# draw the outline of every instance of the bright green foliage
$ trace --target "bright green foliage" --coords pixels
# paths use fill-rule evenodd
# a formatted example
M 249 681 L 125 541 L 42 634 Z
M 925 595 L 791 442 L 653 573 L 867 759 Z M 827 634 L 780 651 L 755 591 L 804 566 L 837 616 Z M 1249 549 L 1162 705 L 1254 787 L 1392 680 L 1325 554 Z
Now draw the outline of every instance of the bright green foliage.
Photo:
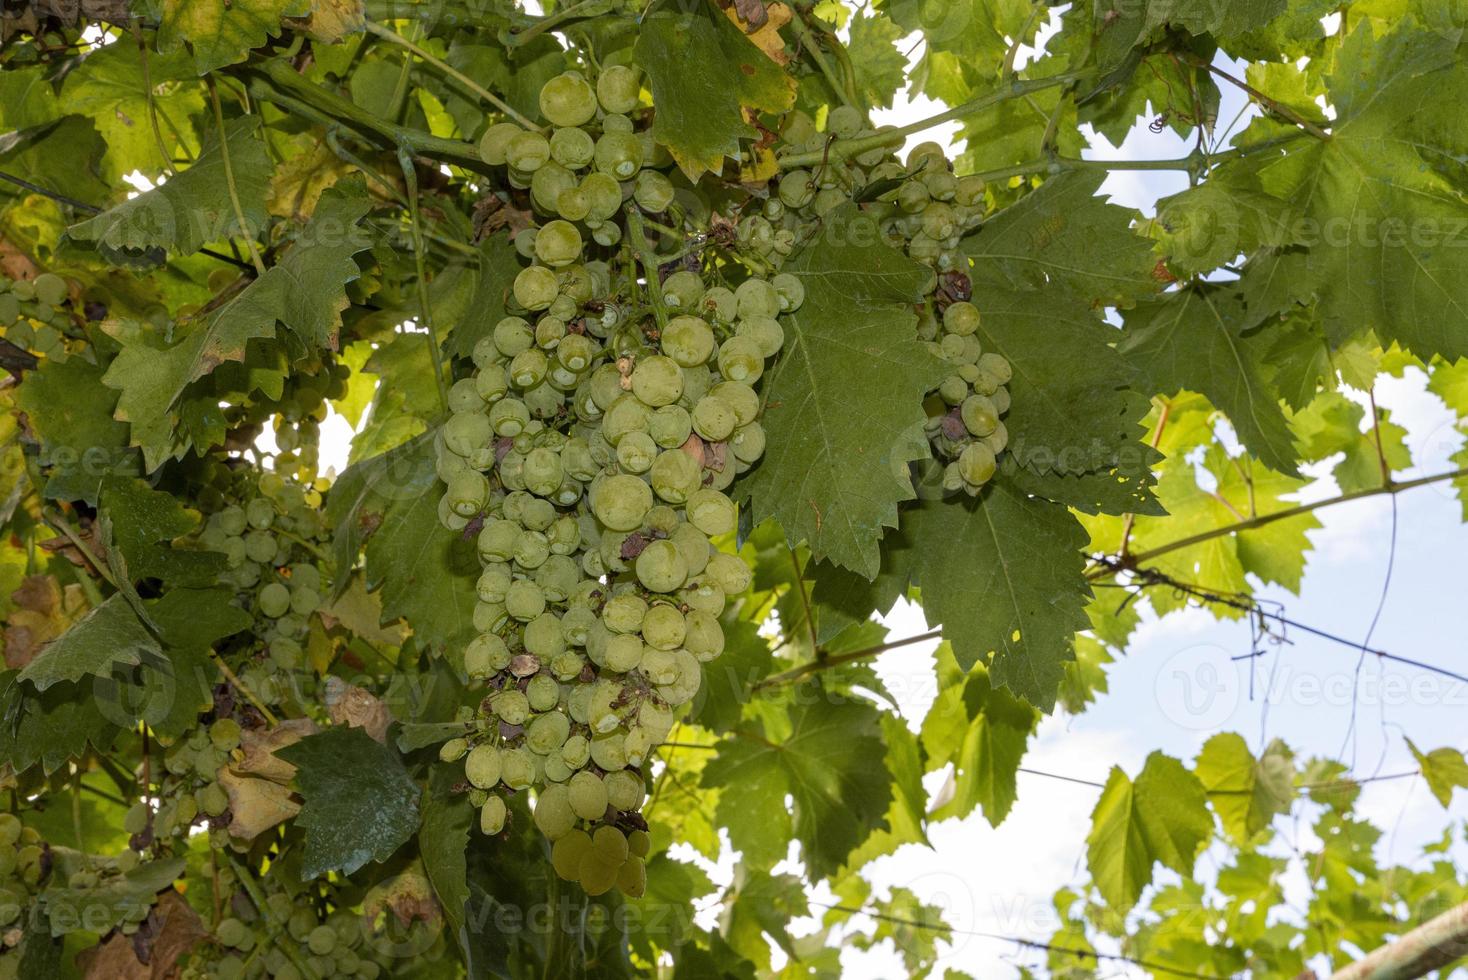
M 918 884 L 873 884 L 979 812 L 998 835 L 1038 774 L 1032 746 L 1113 693 L 1138 628 L 1188 607 L 1274 629 L 1255 603 L 1304 587 L 1333 498 L 1468 486 L 1462 474 L 1425 472 L 1468 419 L 1462 24 L 1448 1 L 1110 0 L 1053 7 L 1021 0 L 729 3 L 710 0 L 400 5 L 339 0 L 141 0 L 120 24 L 108 4 L 8 5 L 0 68 L 0 789 L 0 976 L 363 977 L 825 978 L 855 969 L 867 950 L 911 977 L 935 974 L 974 924 Z M 1384 863 L 1393 839 L 1358 809 L 1369 774 L 1229 732 L 1208 734 L 1189 763 L 1158 753 L 1094 786 L 1090 825 L 1046 845 L 1071 856 L 1085 836 L 1085 871 L 1055 898 L 1056 930 L 1023 959 L 1032 975 L 1323 976 L 1464 899 L 1456 825 L 1400 867 Z M 1425 750 L 1405 732 L 1416 779 L 1446 808 L 1468 780 L 1461 744 Z M 1098 196 L 1124 170 L 1173 172 L 1153 218 Z M 1396 394 L 1421 376 L 1456 419 L 1455 431 L 1417 432 Z M 1114 159 L 1143 124 L 1191 149 L 1179 160 Z M 902 600 L 932 628 L 936 656 L 882 620 Z M 874 110 L 923 97 L 943 104 L 895 134 Z M 734 874 L 722 889 L 679 846 Z M 1221 112 L 1245 97 L 1257 108 L 1242 127 Z M 548 929 L 507 915 L 554 908 Z M 937 695 L 912 718 L 913 688 Z
M 1195 859 L 1212 831 L 1212 819 L 1206 810 L 1204 786 L 1177 761 L 1153 752 L 1134 781 L 1118 767 L 1114 767 L 1092 815 L 1093 826 L 1088 838 L 1088 866 L 1102 898 L 1119 911 L 1130 910 L 1152 879 L 1155 863 L 1190 876 Z

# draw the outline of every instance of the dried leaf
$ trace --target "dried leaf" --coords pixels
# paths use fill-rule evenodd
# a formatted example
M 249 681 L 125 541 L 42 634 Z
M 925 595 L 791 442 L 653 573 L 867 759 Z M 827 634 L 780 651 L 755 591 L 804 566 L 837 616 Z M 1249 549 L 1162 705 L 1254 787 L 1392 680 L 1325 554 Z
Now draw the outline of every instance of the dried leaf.
M 295 767 L 273 755 L 276 751 L 316 732 L 316 724 L 309 719 L 292 719 L 282 722 L 274 728 L 261 730 L 245 730 L 241 737 L 242 760 L 230 764 L 229 768 L 242 775 L 252 775 L 283 784 L 289 783 L 295 774 Z
M 293 799 L 289 789 L 269 779 L 238 775 L 227 767 L 219 769 L 217 780 L 229 796 L 231 821 L 227 829 L 232 836 L 245 840 L 251 840 L 267 830 L 296 815 L 302 806 Z
M 85 600 L 79 586 L 71 584 L 63 590 L 55 577 L 50 575 L 27 576 L 20 587 L 11 594 L 16 607 L 6 619 L 4 653 L 6 666 L 19 669 L 30 663 L 45 645 L 61 635 L 83 611 Z
M 386 704 L 365 689 L 349 684 L 335 676 L 328 676 L 326 683 L 326 703 L 331 720 L 335 723 L 361 728 L 377 742 L 386 744 L 386 732 L 394 719 Z
M 734 5 L 725 9 L 725 14 L 748 35 L 750 40 L 775 62 L 783 66 L 789 63 L 791 59 L 785 48 L 785 42 L 778 31 L 792 20 L 793 14 L 790 8 L 782 3 L 771 3 L 767 7 L 764 0 L 735 0 Z

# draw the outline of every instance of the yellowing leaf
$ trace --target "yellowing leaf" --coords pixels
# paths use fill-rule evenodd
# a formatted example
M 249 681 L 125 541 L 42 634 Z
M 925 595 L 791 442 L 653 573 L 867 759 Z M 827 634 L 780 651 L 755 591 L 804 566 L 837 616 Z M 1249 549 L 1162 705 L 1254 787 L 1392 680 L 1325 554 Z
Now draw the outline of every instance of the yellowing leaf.
M 782 66 L 789 63 L 791 57 L 785 50 L 785 41 L 778 31 L 792 20 L 793 14 L 789 7 L 782 3 L 771 3 L 765 10 L 765 20 L 753 32 L 749 29 L 751 25 L 740 16 L 737 6 L 730 6 L 723 9 L 726 16 L 748 36 L 749 40 L 762 50 L 774 61 Z
M 308 14 L 311 0 L 162 0 L 158 33 L 160 48 L 171 49 L 186 41 L 193 51 L 196 69 L 200 75 L 243 60 L 251 50 L 266 43 L 268 39 L 280 35 L 284 17 Z
M 365 12 L 362 0 L 312 0 L 310 14 L 305 20 L 305 32 L 316 41 L 335 42 L 348 34 L 362 31 L 365 21 Z

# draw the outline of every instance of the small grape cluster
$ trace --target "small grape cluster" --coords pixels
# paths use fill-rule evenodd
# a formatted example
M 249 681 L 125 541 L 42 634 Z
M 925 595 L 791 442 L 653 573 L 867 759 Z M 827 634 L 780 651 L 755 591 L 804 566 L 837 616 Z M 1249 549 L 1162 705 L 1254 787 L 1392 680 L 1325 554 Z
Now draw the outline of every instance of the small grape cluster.
M 23 826 L 19 818 L 9 813 L 0 813 L 0 951 L 8 950 L 19 944 L 25 924 L 24 918 L 47 871 L 47 852 L 40 835 L 35 829 Z M 14 958 L 2 957 L 0 963 Z
M 375 980 L 402 965 L 382 953 L 371 940 L 361 915 L 340 906 L 321 916 L 314 903 L 276 889 L 264 897 L 264 915 L 242 891 L 230 905 L 231 915 L 219 921 L 212 931 L 213 943 L 196 951 L 181 974 L 182 980 L 246 980 L 302 980 L 304 967 L 321 980 Z M 400 936 L 395 940 L 409 944 L 416 950 L 428 946 L 432 937 L 425 939 Z M 274 884 L 269 875 L 259 883 L 268 888 Z M 414 922 L 412 930 L 427 929 L 423 923 Z
M 1008 445 L 1008 432 L 1003 419 L 1010 406 L 1011 365 L 1001 354 L 985 351 L 978 337 L 980 313 L 969 297 L 968 259 L 961 250 L 961 239 L 979 225 L 987 210 L 985 181 L 976 177 L 956 177 L 942 147 L 930 141 L 914 147 L 903 164 L 882 147 L 845 159 L 836 155 L 815 171 L 794 169 L 784 175 L 760 212 L 741 219 L 737 232 L 739 242 L 777 265 L 793 242 L 803 241 L 819 227 L 820 218 L 868 186 L 882 190 L 866 208 L 877 219 L 888 242 L 935 270 L 920 318 L 919 335 L 931 352 L 949 365 L 951 373 L 927 400 L 927 434 L 937 457 L 946 463 L 943 475 L 944 488 L 976 495 L 996 473 L 998 457 Z M 825 149 L 829 138 L 861 138 L 881 131 L 865 128 L 859 111 L 843 105 L 830 111 L 826 133 L 817 133 L 808 119 L 795 114 L 786 133 L 794 152 Z
M 227 791 L 217 780 L 217 775 L 231 760 L 232 752 L 240 746 L 241 727 L 237 721 L 228 717 L 217 719 L 207 727 L 198 728 L 186 739 L 169 746 L 164 756 L 164 767 L 170 782 L 159 795 L 156 813 L 147 801 L 134 804 L 125 815 L 124 829 L 136 839 L 148 832 L 154 840 L 186 836 L 200 815 L 214 822 L 226 814 L 230 803 Z
M 751 573 L 744 561 L 714 544 L 737 529 L 737 508 L 725 491 L 765 453 L 759 385 L 767 363 L 785 344 L 779 316 L 802 305 L 805 291 L 796 276 L 750 277 L 730 288 L 697 268 L 641 276 L 620 243 L 673 201 L 673 185 L 652 142 L 625 114 L 639 105 L 639 75 L 632 67 L 603 68 L 595 86 L 574 72 L 552 79 L 540 94 L 543 113 L 555 127 L 550 137 L 509 124 L 493 125 L 480 143 L 485 161 L 508 167 L 512 185 L 529 188 L 531 206 L 548 220 L 515 238 L 529 263 L 514 280 L 507 316 L 472 351 L 476 373 L 455 383 L 448 394 L 452 415 L 439 432 L 438 472 L 447 485 L 439 517 L 449 529 L 474 535 L 482 564 L 474 622 L 480 634 L 464 650 L 464 671 L 487 689 L 471 734 L 442 745 L 443 760 L 461 760 L 484 833 L 497 834 L 506 826 L 506 794 L 535 790 L 534 822 L 552 842 L 555 871 L 595 896 L 617 887 L 631 896 L 643 893 L 649 840 L 638 812 L 646 791 L 642 772 L 702 683 L 702 667 L 725 647 L 720 617 L 727 599 L 748 589 Z
M 263 651 L 253 651 L 239 673 L 247 688 L 265 703 L 286 703 L 295 693 L 305 660 L 304 645 L 311 615 L 321 608 L 330 590 L 331 571 L 322 558 L 329 546 L 329 531 L 322 515 L 320 483 L 305 484 L 274 471 L 251 470 L 235 475 L 225 494 L 228 502 L 208 517 L 197 539 L 200 547 L 225 553 L 230 564 L 223 580 L 238 591 L 242 605 L 254 616 L 256 625 L 251 635 L 263 641 Z
M 69 306 L 69 288 L 65 278 L 47 271 L 30 280 L 12 279 L 0 276 L 0 335 L 16 346 L 56 361 L 64 361 L 68 355 L 64 343 L 71 321 Z

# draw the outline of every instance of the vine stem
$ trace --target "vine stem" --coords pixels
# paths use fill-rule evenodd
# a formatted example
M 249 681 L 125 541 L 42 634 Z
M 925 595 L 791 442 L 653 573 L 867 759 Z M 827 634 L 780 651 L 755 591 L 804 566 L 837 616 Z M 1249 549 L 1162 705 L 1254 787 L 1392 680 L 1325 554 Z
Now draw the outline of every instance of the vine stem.
M 512 48 L 522 46 L 547 31 L 553 30 L 563 24 L 585 16 L 595 16 L 595 14 L 582 14 L 589 8 L 605 5 L 605 0 L 583 0 L 555 13 L 544 16 L 523 31 L 510 33 L 505 42 L 506 46 Z
M 649 299 L 660 330 L 666 330 L 669 323 L 669 316 L 664 299 L 658 261 L 646 237 L 644 219 L 639 209 L 631 206 L 627 217 L 629 237 L 639 260 L 643 266 L 648 288 Z
M 210 653 L 216 664 L 229 682 L 250 704 L 257 709 L 271 726 L 279 725 L 279 719 L 254 695 L 217 652 L 211 650 Z
M 1275 100 L 1248 83 L 1211 63 L 1194 62 L 1195 67 L 1201 67 L 1218 77 L 1234 85 L 1270 111 L 1275 113 L 1321 141 L 1330 141 L 1331 135 L 1301 115 L 1295 110 Z
M 906 126 L 883 131 L 866 136 L 834 141 L 826 149 L 786 155 L 777 159 L 781 168 L 788 169 L 819 164 L 831 157 L 846 158 L 871 150 L 901 145 L 910 136 L 950 121 L 959 119 L 995 105 L 1036 92 L 1071 83 L 1083 77 L 1086 73 L 1072 72 L 1039 79 L 1015 81 L 1002 89 Z
M 420 310 L 419 321 L 425 330 L 442 413 L 447 415 L 449 408 L 448 387 L 444 374 L 439 344 L 432 316 L 425 261 L 419 192 L 416 170 L 409 149 L 400 145 L 398 153 L 399 162 L 403 172 L 407 189 L 417 284 L 417 291 Z
M 224 177 L 229 197 L 238 225 L 240 234 L 244 239 L 257 275 L 263 277 L 266 271 L 263 261 L 254 238 L 254 234 L 248 227 L 240 200 L 233 170 L 230 151 L 228 145 L 222 108 L 214 80 L 211 76 L 207 81 L 207 86 L 219 135 Z
M 506 102 L 462 72 L 432 54 L 425 49 L 381 24 L 373 21 L 366 21 L 364 27 L 367 32 L 404 49 L 435 69 L 458 83 L 525 128 L 539 132 L 543 129 L 517 111 Z
M 1189 536 L 1125 558 L 1098 565 L 1087 572 L 1085 577 L 1094 581 L 1137 566 L 1164 555 L 1218 538 L 1259 528 L 1278 521 L 1288 519 L 1347 502 L 1383 495 L 1394 495 L 1400 492 L 1444 481 L 1468 477 L 1468 467 L 1406 481 L 1393 481 L 1378 487 L 1350 492 L 1334 497 L 1258 516 Z
M 888 651 L 936 639 L 941 639 L 942 630 L 932 630 L 923 634 L 888 642 L 871 647 L 810 662 L 763 679 L 751 687 L 753 692 L 799 680 L 807 676 L 848 663 L 873 657 Z
M 819 47 L 819 34 L 804 12 L 797 7 L 792 9 L 800 25 L 799 36 L 803 49 L 811 58 L 839 99 L 850 108 L 861 109 L 855 93 L 837 74 Z

